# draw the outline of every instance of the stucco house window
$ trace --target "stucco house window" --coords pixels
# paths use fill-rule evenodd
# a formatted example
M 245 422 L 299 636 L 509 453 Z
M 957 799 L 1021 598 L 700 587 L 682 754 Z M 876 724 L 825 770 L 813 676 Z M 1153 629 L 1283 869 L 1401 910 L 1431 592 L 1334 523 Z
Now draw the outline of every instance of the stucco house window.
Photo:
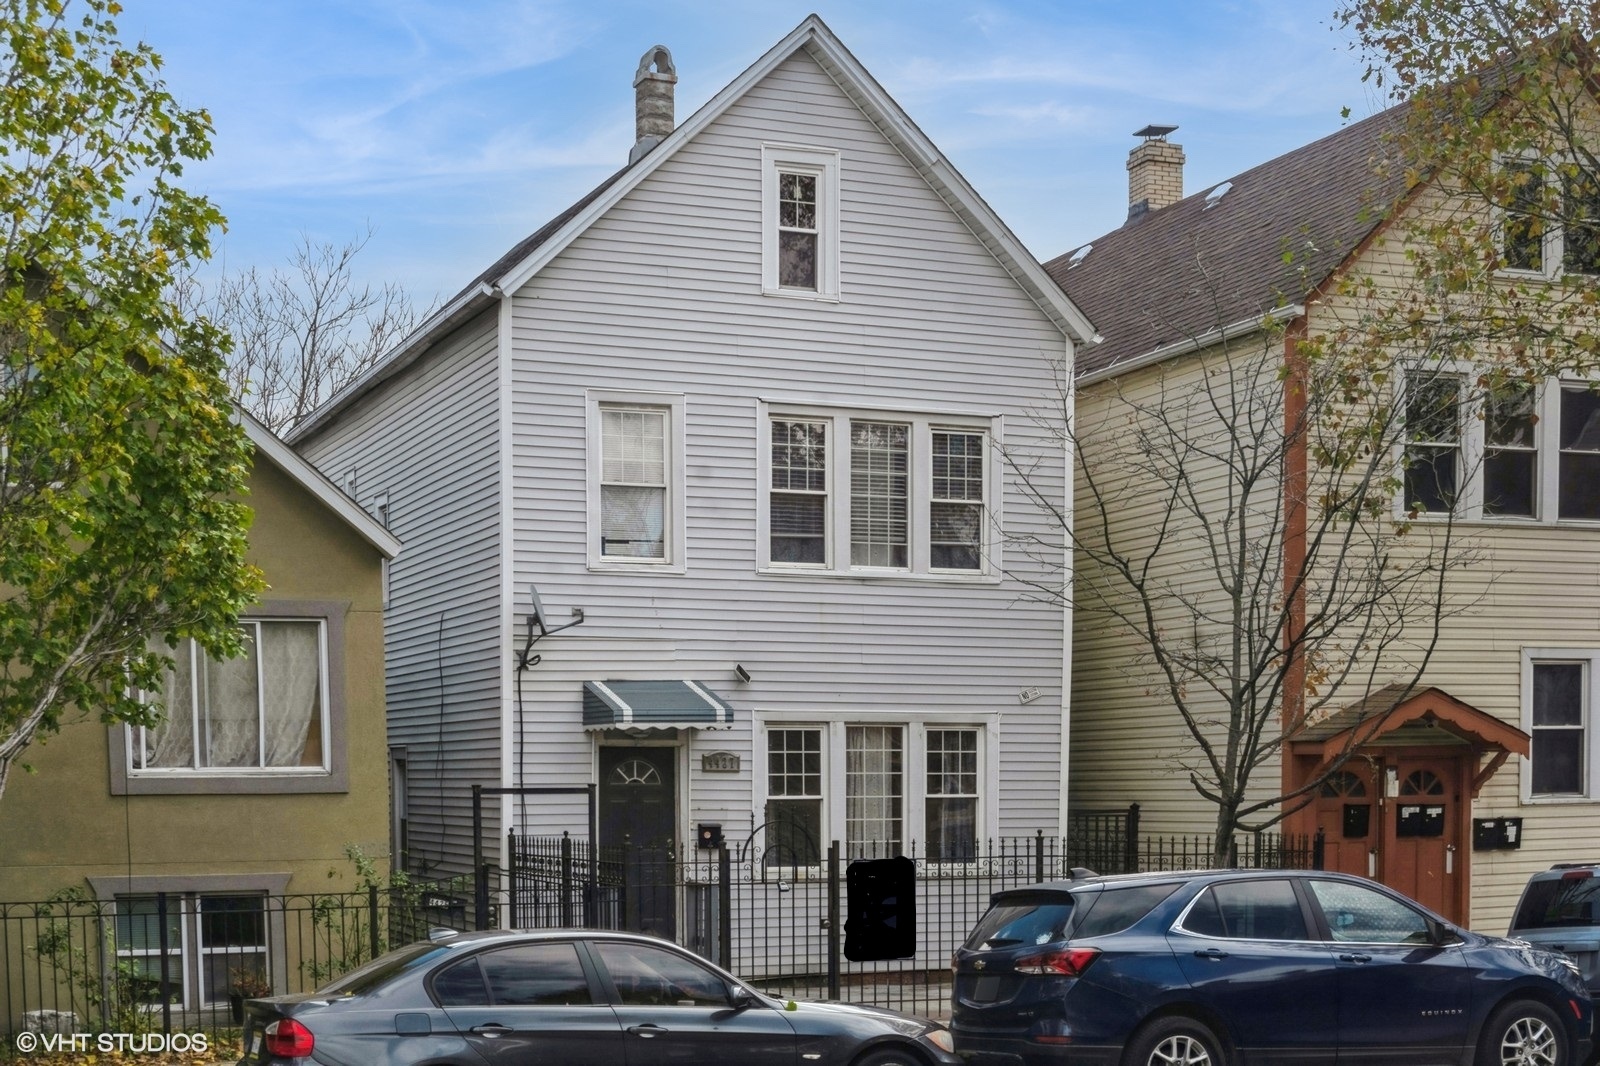
M 314 619 L 251 619 L 242 621 L 244 652 L 234 659 L 216 660 L 190 639 L 173 652 L 174 664 L 167 672 L 160 696 L 166 710 L 165 722 L 155 727 L 131 727 L 130 771 L 246 772 L 256 770 L 327 770 L 327 681 L 325 635 L 322 621 Z
M 146 700 L 159 698 L 165 712 L 162 722 L 146 727 L 120 725 L 109 728 L 111 794 L 179 794 L 345 792 L 348 787 L 344 632 L 348 602 L 268 601 L 255 605 L 243 620 L 244 653 L 230 660 L 215 660 L 191 640 L 167 652 L 174 660 L 159 694 L 147 694 Z
M 118 961 L 129 965 L 140 975 L 134 990 L 140 1002 L 158 1006 L 163 954 L 166 958 L 167 979 L 178 1006 L 194 1010 L 226 1003 L 234 989 L 248 990 L 250 995 L 259 995 L 272 988 L 269 971 L 265 896 L 259 893 L 235 894 L 204 894 L 180 893 L 167 896 L 165 948 L 163 952 L 162 917 L 156 895 L 116 895 L 115 946 Z

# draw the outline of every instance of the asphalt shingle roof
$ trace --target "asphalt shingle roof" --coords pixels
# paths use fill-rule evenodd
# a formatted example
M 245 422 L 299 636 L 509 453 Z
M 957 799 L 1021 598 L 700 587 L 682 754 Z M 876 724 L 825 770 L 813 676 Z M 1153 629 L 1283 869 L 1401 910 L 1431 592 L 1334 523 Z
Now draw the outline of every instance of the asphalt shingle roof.
M 1106 339 L 1098 346 L 1079 350 L 1078 374 L 1095 373 L 1162 347 L 1259 316 L 1285 303 L 1296 303 L 1327 277 L 1354 250 L 1406 190 L 1404 167 L 1393 166 L 1380 179 L 1373 167 L 1394 149 L 1385 135 L 1403 123 L 1407 105 L 1399 105 L 1233 177 L 1225 194 L 1210 204 L 1206 194 L 1223 182 L 1146 214 L 1089 243 L 1090 251 L 1071 266 L 1076 249 L 1046 263 L 1045 268 Z

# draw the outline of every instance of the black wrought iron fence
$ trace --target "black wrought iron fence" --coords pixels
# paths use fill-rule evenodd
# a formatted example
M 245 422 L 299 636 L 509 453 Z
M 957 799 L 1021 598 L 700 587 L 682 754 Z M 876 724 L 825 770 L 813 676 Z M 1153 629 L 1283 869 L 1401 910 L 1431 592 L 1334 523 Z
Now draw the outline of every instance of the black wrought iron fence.
M 224 1028 L 236 1022 L 244 999 L 254 996 L 310 991 L 396 945 L 423 938 L 432 926 L 468 927 L 471 882 L 412 883 L 370 887 L 359 892 L 251 897 L 247 907 L 233 894 L 226 909 L 211 908 L 205 895 L 166 893 L 97 901 L 70 894 L 44 902 L 0 903 L 0 1034 L 25 1029 L 52 1033 L 117 1032 L 142 1033 Z
M 793 848 L 741 851 L 623 846 L 594 848 L 578 838 L 508 835 L 508 853 L 513 857 L 505 898 L 507 924 L 522 928 L 571 926 L 639 930 L 666 936 L 735 972 L 773 994 L 787 997 L 845 999 L 938 1016 L 948 1012 L 949 959 L 998 890 L 1082 873 L 1205 867 L 1214 863 L 1209 838 L 1139 838 L 1136 813 L 1120 812 L 1096 835 L 1010 837 L 976 843 L 957 860 L 928 859 L 915 844 L 893 850 L 913 860 L 916 873 L 914 956 L 885 962 L 858 962 L 844 957 L 843 944 L 848 905 L 844 874 L 852 859 L 887 857 L 871 850 L 847 856 L 835 842 L 817 863 L 795 862 Z M 1230 865 L 1314 866 L 1314 843 L 1264 834 L 1242 839 Z

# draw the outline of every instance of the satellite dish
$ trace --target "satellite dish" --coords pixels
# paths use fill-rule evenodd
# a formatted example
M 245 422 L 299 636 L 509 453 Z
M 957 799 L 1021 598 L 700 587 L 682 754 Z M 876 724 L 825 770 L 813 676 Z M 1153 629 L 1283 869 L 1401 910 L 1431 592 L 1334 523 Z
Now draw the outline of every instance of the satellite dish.
M 542 634 L 546 631 L 540 597 L 536 587 L 530 586 L 531 612 L 529 621 L 530 627 L 537 626 Z

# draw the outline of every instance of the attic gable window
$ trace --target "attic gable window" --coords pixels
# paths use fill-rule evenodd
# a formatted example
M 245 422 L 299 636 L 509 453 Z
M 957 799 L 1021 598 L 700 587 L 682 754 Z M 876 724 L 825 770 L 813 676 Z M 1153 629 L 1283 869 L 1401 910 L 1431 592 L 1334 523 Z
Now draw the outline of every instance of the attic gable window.
M 833 150 L 766 144 L 762 149 L 762 291 L 770 295 L 830 299 L 839 298 L 839 153 Z
M 1500 248 L 1506 270 L 1538 274 L 1552 279 L 1563 274 L 1600 275 L 1600 177 L 1571 165 L 1532 159 L 1519 159 L 1506 163 L 1508 187 L 1500 222 Z M 1559 181 L 1559 197 L 1553 195 Z

